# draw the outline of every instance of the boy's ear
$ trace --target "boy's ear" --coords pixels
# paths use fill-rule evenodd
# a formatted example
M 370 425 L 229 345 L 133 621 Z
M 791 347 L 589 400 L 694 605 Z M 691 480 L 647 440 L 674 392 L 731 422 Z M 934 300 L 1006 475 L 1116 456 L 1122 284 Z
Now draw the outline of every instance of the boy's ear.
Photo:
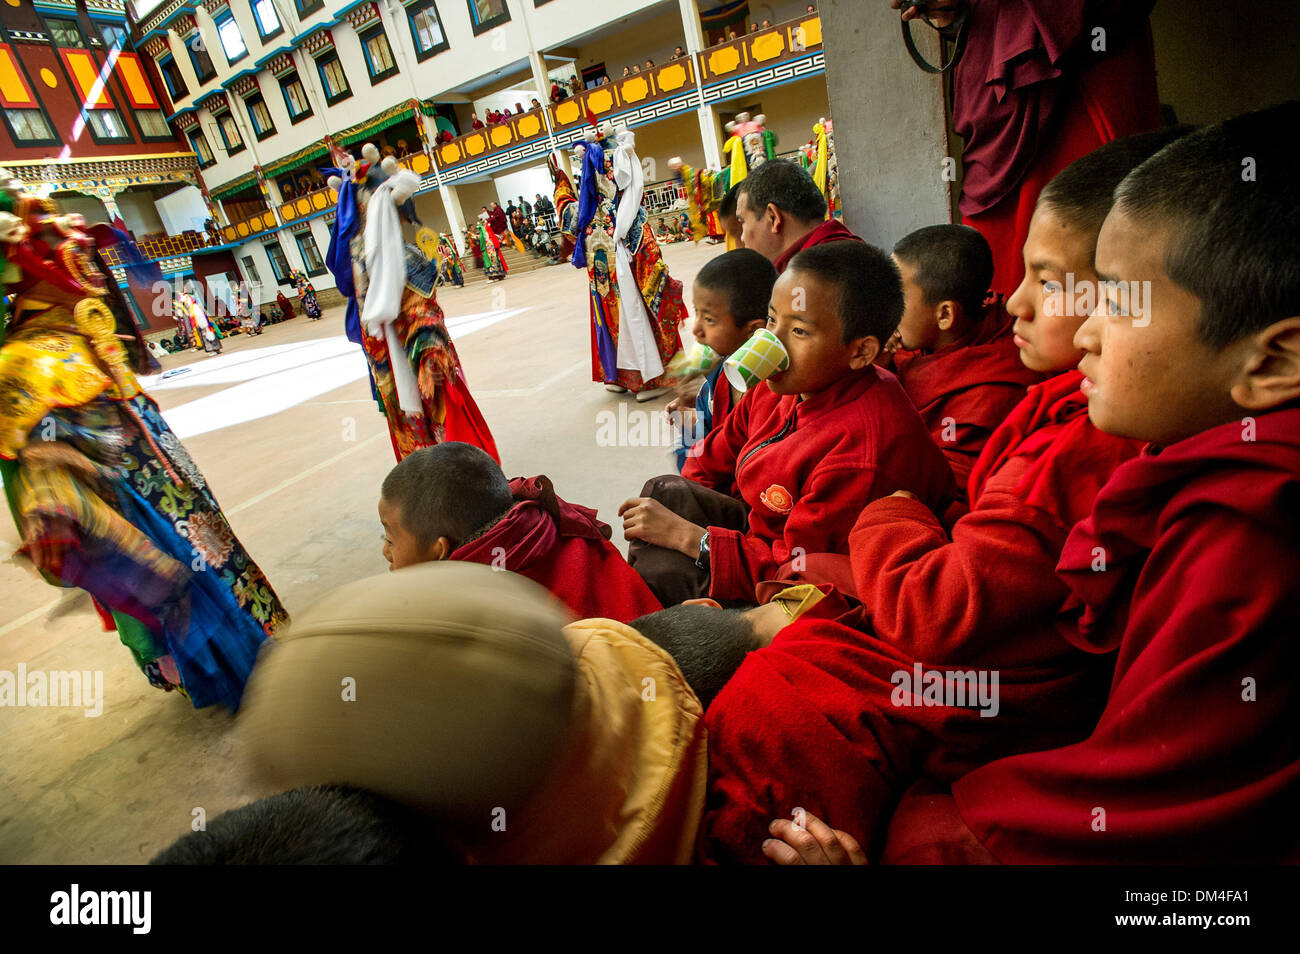
M 429 549 L 426 562 L 442 561 L 449 559 L 451 554 L 456 548 L 455 543 L 445 536 L 440 536 Z
M 753 319 L 747 322 L 742 326 L 742 330 L 751 335 L 754 331 L 767 326 L 767 319 Z
M 1234 402 L 1246 410 L 1263 411 L 1300 399 L 1300 316 L 1294 316 L 1276 322 L 1253 336 L 1242 372 L 1230 392 Z
M 850 351 L 850 369 L 859 370 L 872 364 L 881 351 L 881 344 L 875 336 L 868 336 L 849 342 L 848 347 Z
M 961 313 L 960 306 L 953 300 L 943 300 L 935 308 L 934 313 L 939 329 L 945 331 L 950 330 L 956 322 Z

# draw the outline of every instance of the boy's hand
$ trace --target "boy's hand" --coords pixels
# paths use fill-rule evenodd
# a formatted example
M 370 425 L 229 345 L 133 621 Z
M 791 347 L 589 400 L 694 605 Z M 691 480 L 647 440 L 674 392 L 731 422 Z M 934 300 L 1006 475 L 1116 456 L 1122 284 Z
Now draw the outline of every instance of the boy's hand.
M 903 497 L 915 500 L 919 499 L 916 494 L 905 490 L 898 490 L 891 494 L 891 496 L 896 496 Z
M 624 537 L 629 540 L 635 539 L 681 552 L 693 558 L 698 557 L 700 540 L 705 530 L 693 524 L 673 512 L 653 498 L 630 498 L 619 508 L 618 515 L 623 518 Z
M 776 818 L 768 828 L 773 837 L 764 841 L 762 851 L 769 860 L 779 865 L 865 865 L 869 862 L 859 843 L 848 833 L 833 829 L 811 814 L 797 808 L 794 819 Z

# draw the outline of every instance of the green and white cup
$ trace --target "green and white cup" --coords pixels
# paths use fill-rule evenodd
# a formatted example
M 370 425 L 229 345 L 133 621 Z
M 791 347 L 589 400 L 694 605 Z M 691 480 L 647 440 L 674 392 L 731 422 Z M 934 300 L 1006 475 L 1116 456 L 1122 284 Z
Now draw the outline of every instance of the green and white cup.
M 734 388 L 743 391 L 789 367 L 789 356 L 777 336 L 768 329 L 760 328 L 724 362 L 723 373 Z
M 713 349 L 703 344 L 697 343 L 689 349 L 681 352 L 670 363 L 670 372 L 679 377 L 690 377 L 710 372 L 719 362 L 721 358 Z

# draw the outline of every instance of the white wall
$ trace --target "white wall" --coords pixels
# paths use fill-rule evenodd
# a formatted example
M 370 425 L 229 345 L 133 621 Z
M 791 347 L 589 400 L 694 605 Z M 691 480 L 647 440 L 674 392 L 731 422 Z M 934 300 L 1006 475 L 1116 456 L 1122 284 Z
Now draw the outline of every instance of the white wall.
M 82 214 L 89 224 L 107 223 L 108 217 L 104 204 L 97 198 L 79 193 L 61 193 L 54 197 L 59 207 L 60 212 L 67 214 Z
M 235 257 L 241 274 L 245 282 L 249 284 L 256 306 L 263 306 L 275 300 L 277 287 L 273 269 L 261 242 L 248 242 L 235 251 Z M 243 259 L 250 256 L 254 261 L 260 281 L 260 285 L 247 271 Z
M 542 50 L 569 44 L 575 37 L 587 32 L 601 23 L 614 23 L 623 18 L 650 8 L 662 7 L 666 15 L 670 14 L 676 18 L 680 28 L 677 0 L 554 0 L 539 7 L 533 7 L 531 0 L 510 0 L 512 10 L 517 11 L 520 4 L 525 4 L 532 37 L 538 49 Z M 664 52 L 665 57 L 673 51 L 670 45 Z M 712 5 L 708 0 L 702 0 L 705 7 Z M 645 55 L 655 56 L 652 51 Z
M 531 109 L 531 98 L 537 98 L 544 106 L 549 100 L 549 90 L 544 94 L 538 94 L 530 84 L 526 87 L 516 87 L 491 94 L 475 100 L 472 105 L 481 120 L 490 109 L 503 110 L 513 114 L 516 103 L 520 104 L 525 112 Z
M 510 201 L 516 200 L 521 194 L 531 205 L 537 192 L 553 198 L 553 184 L 548 170 L 544 162 L 538 165 L 511 171 L 495 177 L 495 184 L 498 204 L 504 209 Z M 478 214 L 478 207 L 473 210 L 474 217 Z
M 125 191 L 118 194 L 115 198 L 123 219 L 130 231 L 134 232 L 137 236 L 164 231 L 165 226 L 157 211 L 153 197 L 150 193 Z
M 155 205 L 165 230 L 172 235 L 178 235 L 189 229 L 204 233 L 204 224 L 210 215 L 199 190 L 193 186 L 186 186 L 168 196 L 156 200 Z

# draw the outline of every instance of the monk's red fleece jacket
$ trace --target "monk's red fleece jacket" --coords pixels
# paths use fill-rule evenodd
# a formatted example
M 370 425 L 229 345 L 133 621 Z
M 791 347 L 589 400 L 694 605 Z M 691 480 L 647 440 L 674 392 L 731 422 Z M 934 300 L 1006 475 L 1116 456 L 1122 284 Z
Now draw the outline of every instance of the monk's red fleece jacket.
M 872 500 L 901 489 L 912 491 L 931 508 L 944 508 L 956 490 L 951 471 L 894 375 L 873 366 L 849 374 L 804 401 L 797 395 L 777 395 L 764 383 L 750 389 L 723 423 L 701 442 L 699 455 L 688 460 L 681 474 L 713 489 L 740 498 L 751 508 L 746 532 L 710 526 L 711 597 L 721 600 L 754 600 L 757 582 L 776 577 L 779 568 L 801 553 L 848 553 L 848 533 L 859 513 Z
M 1089 422 L 1078 371 L 1068 371 L 1032 388 L 988 442 L 971 475 L 972 509 L 946 533 L 932 510 L 918 501 L 892 496 L 866 506 L 851 533 L 850 554 L 854 581 L 865 618 L 863 628 L 921 661 L 997 667 L 1056 664 L 1076 653 L 1067 631 L 1075 625 L 1058 614 L 1069 592 L 1055 569 L 1071 527 L 1089 515 L 1095 498 L 1119 465 L 1138 454 L 1141 443 L 1102 433 Z

